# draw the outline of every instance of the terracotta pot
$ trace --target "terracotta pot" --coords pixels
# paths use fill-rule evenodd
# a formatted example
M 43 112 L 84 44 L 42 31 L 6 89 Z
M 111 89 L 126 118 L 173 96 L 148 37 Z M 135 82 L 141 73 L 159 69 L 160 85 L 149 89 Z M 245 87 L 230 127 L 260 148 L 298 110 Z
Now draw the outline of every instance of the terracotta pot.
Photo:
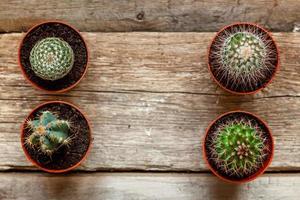
M 202 149 L 203 153 L 203 157 L 208 167 L 212 172 L 215 175 L 222 180 L 226 181 L 227 182 L 240 184 L 241 183 L 245 183 L 251 181 L 255 179 L 264 173 L 264 172 L 268 167 L 270 165 L 274 155 L 274 140 L 271 132 L 269 128 L 265 122 L 260 118 L 252 113 L 244 111 L 237 110 L 235 111 L 231 111 L 223 114 L 219 116 L 214 120 L 212 121 L 206 130 L 205 136 L 203 140 L 203 144 Z M 236 114 L 236 113 L 240 114 L 244 114 L 252 117 L 260 123 L 264 128 L 270 142 L 269 144 L 271 148 L 270 149 L 270 153 L 268 157 L 265 161 L 262 167 L 253 174 L 245 178 L 238 180 L 229 179 L 216 170 L 209 161 L 209 156 L 207 152 L 206 145 L 206 141 L 208 137 L 210 130 L 216 123 L 216 122 L 222 118 L 231 114 Z
M 32 84 L 35 88 L 42 90 L 49 93 L 62 93 L 67 91 L 75 87 L 83 78 L 86 73 L 88 68 L 89 58 L 89 50 L 87 45 L 84 39 L 78 30 L 76 29 L 72 26 L 61 21 L 57 21 L 53 20 L 55 21 L 45 21 L 36 25 L 29 29 L 22 39 L 19 45 L 18 54 L 18 64 L 20 68 L 22 73 L 26 80 Z M 23 45 L 24 41 L 24 40 L 27 36 L 30 33 L 40 26 L 43 25 L 47 24 L 50 23 L 58 23 L 70 28 L 76 32 L 81 38 L 83 42 L 87 52 L 87 61 L 85 65 L 83 66 L 85 69 L 83 73 L 79 79 L 73 84 L 65 88 L 57 90 L 48 90 L 42 87 L 29 79 L 28 75 L 24 69 L 24 66 L 22 65 L 21 58 L 21 49 Z
M 275 76 L 275 75 L 279 69 L 280 58 L 279 57 L 279 49 L 277 45 L 270 32 L 258 25 L 253 23 L 245 22 L 238 22 L 224 27 L 219 31 L 217 33 L 212 40 L 208 49 L 207 55 L 207 59 L 208 69 L 210 74 L 214 81 L 215 82 L 224 90 L 233 94 L 240 95 L 254 94 L 258 92 L 268 86 L 273 80 Z M 265 32 L 272 41 L 275 47 L 275 49 L 277 53 L 277 61 L 274 72 L 268 81 L 260 87 L 252 91 L 246 92 L 241 92 L 235 91 L 230 89 L 225 86 L 218 80 L 217 79 L 212 71 L 212 67 L 210 63 L 210 53 L 212 50 L 213 45 L 216 40 L 217 37 L 225 30 L 234 26 L 238 26 L 241 25 L 248 25 L 256 27 L 259 29 L 263 32 Z
M 35 166 L 44 171 L 51 173 L 60 173 L 67 172 L 77 167 L 85 160 L 87 156 L 90 151 L 92 142 L 91 131 L 92 133 L 90 123 L 88 119 L 84 113 L 77 107 L 75 105 L 68 102 L 62 101 L 48 101 L 50 102 L 43 103 L 34 108 L 26 118 L 21 126 L 21 145 L 27 159 Z M 36 161 L 31 157 L 27 150 L 25 146 L 25 129 L 27 120 L 37 111 L 46 105 L 53 104 L 57 104 L 57 103 L 61 104 L 65 104 L 72 107 L 80 113 L 84 118 L 86 120 L 89 131 L 89 143 L 88 148 L 81 159 L 75 164 L 72 166 L 65 169 L 61 169 L 57 170 L 53 169 L 48 169 L 42 166 Z

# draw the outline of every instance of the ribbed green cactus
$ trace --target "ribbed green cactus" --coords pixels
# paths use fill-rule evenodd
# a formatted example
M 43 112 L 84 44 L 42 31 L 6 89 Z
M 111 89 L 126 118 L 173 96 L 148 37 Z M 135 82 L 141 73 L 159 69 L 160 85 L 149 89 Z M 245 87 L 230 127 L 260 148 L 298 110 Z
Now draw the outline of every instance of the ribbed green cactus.
M 235 90 L 238 88 L 243 91 L 255 90 L 257 86 L 267 80 L 271 72 L 275 69 L 277 60 L 277 49 L 271 37 L 262 29 L 256 26 L 248 24 L 239 24 L 227 28 L 220 32 L 212 44 L 212 47 L 209 55 L 210 65 L 214 75 L 218 81 L 222 83 L 226 87 Z
M 74 61 L 74 54 L 72 49 L 70 45 L 62 39 L 54 37 L 48 37 L 37 42 L 30 52 L 30 61 L 31 67 L 35 74 L 41 78 L 47 80 L 53 81 L 64 77 L 72 69 Z
M 213 159 L 217 166 L 229 176 L 234 175 L 240 177 L 244 177 L 254 172 L 258 169 L 263 165 L 263 161 L 266 155 L 266 149 L 269 147 L 266 143 L 266 139 L 263 135 L 261 131 L 257 126 L 253 126 L 250 121 L 241 120 L 228 123 L 223 126 L 214 133 L 215 135 L 210 147 L 213 156 L 212 160 Z
M 239 32 L 234 34 L 225 41 L 222 54 L 223 60 L 223 65 L 229 67 L 231 71 L 237 75 L 240 74 L 247 74 L 251 73 L 261 67 L 263 67 L 263 63 L 266 56 L 266 50 L 264 44 L 259 37 L 251 33 L 247 32 Z
M 31 129 L 32 133 L 26 138 L 25 142 L 29 147 L 38 149 L 45 154 L 50 156 L 63 145 L 69 146 L 71 139 L 69 136 L 70 123 L 67 121 L 58 119 L 54 114 L 49 111 L 44 111 L 39 117 L 38 119 L 32 120 L 27 121 L 27 127 Z

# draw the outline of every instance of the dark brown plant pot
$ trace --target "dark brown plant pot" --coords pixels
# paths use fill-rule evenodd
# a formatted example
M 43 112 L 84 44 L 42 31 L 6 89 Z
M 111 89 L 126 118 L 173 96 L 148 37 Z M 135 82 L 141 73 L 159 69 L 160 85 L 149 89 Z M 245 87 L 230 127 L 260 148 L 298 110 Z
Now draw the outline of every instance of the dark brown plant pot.
M 266 123 L 261 119 L 257 116 L 251 113 L 243 111 L 232 111 L 221 115 L 212 122 L 207 129 L 206 132 L 203 143 L 203 155 L 208 167 L 216 176 L 225 181 L 233 183 L 243 183 L 251 181 L 255 179 L 259 176 L 264 173 L 264 172 L 270 164 L 273 158 L 274 154 L 274 140 L 270 130 Z M 222 163 L 216 163 L 216 156 L 211 148 L 213 146 L 211 145 L 214 140 L 216 131 L 220 129 L 226 122 L 230 122 L 233 120 L 238 120 L 240 119 L 250 120 L 255 126 L 259 127 L 263 134 L 264 138 L 266 138 L 265 144 L 266 144 L 265 156 L 262 163 L 258 169 L 243 177 L 232 174 L 227 173 L 222 166 Z
M 90 151 L 92 138 L 91 137 L 91 128 L 88 120 L 84 114 L 73 104 L 61 101 L 51 101 L 42 104 L 36 107 L 27 117 L 21 127 L 21 144 L 24 152 L 28 160 L 36 166 L 44 171 L 52 173 L 61 173 L 69 171 L 75 168 L 81 164 L 86 158 L 89 151 Z M 61 119 L 67 120 L 71 122 L 71 126 L 69 134 L 70 138 L 73 138 L 67 148 L 67 146 L 60 148 L 54 153 L 50 156 L 43 153 L 35 148 L 31 147 L 25 143 L 25 139 L 33 132 L 26 126 L 26 122 L 37 118 L 41 112 L 47 110 L 53 112 Z
M 19 47 L 18 58 L 19 65 L 24 76 L 33 86 L 37 88 L 48 92 L 59 93 L 64 92 L 71 89 L 77 85 L 81 80 L 84 76 L 87 70 L 87 66 L 89 57 L 88 50 L 87 46 L 83 38 L 77 30 L 69 25 L 62 22 L 56 21 L 46 21 L 31 28 L 25 35 L 21 42 Z M 71 70 L 67 75 L 60 79 L 53 81 L 43 79 L 36 75 L 32 69 L 29 59 L 31 51 L 35 44 L 46 37 L 57 37 L 62 39 L 68 43 L 73 50 L 74 54 L 74 62 L 73 66 Z
M 225 27 L 220 30 L 215 36 L 212 41 L 208 50 L 208 68 L 211 75 L 213 79 L 220 87 L 229 92 L 235 94 L 253 94 L 259 91 L 264 88 L 269 84 L 270 84 L 279 68 L 279 51 L 277 46 L 273 38 L 269 32 L 256 24 L 245 22 L 247 23 L 235 23 Z M 267 53 L 265 54 L 267 59 L 262 59 L 265 60 L 258 65 L 265 66 L 261 68 L 257 67 L 258 70 L 250 76 L 241 75 L 237 76 L 231 71 L 227 70 L 233 65 L 231 61 L 225 65 L 224 60 L 229 60 L 222 57 L 222 52 L 224 52 L 224 43 L 230 34 L 231 33 L 235 33 L 241 30 L 246 30 L 254 32 L 258 34 L 262 40 L 259 40 L 268 48 L 265 48 Z

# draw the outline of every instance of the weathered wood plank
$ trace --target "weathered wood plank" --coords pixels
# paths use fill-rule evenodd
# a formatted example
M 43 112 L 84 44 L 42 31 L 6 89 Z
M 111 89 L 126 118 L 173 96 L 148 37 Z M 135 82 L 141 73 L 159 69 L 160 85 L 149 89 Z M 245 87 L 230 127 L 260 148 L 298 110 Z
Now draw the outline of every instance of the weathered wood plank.
M 88 73 L 78 88 L 79 90 L 100 91 L 129 91 L 170 92 L 212 94 L 216 94 L 228 95 L 224 92 L 211 80 L 207 67 L 206 59 L 207 47 L 215 33 L 84 33 L 83 35 L 87 40 L 91 55 Z M 300 51 L 300 33 L 275 33 L 274 36 L 280 48 L 281 56 L 281 68 L 274 81 L 270 86 L 255 96 L 285 96 L 283 95 L 295 96 L 300 95 L 300 87 L 299 64 L 298 54 Z M 16 61 L 18 44 L 21 38 L 22 34 L 1 34 L 0 41 L 1 85 L 22 86 L 28 86 L 21 74 Z M 12 97 L 15 95 L 22 95 L 22 93 L 6 93 L 2 98 Z
M 218 114 L 239 108 L 254 112 L 264 118 L 269 124 L 274 133 L 276 144 L 276 148 L 274 160 L 269 170 L 300 170 L 300 126 L 299 122 L 300 110 L 300 88 L 298 58 L 296 54 L 300 49 L 300 34 L 275 34 L 283 53 L 282 58 L 282 68 L 275 81 L 269 88 L 257 95 L 242 97 L 230 95 L 218 89 L 214 83 L 210 80 L 205 63 L 205 56 L 207 44 L 213 33 L 84 33 L 91 49 L 91 59 L 90 68 L 87 75 L 79 86 L 70 92 L 60 95 L 48 95 L 34 89 L 24 80 L 17 66 L 17 60 L 16 50 L 21 34 L 2 34 L 0 38 L 0 114 L 0 170 L 32 168 L 31 164 L 25 160 L 19 142 L 19 126 L 31 109 L 38 104 L 47 100 L 61 99 L 74 102 L 86 112 L 91 120 L 94 132 L 94 147 L 88 159 L 80 169 L 85 170 L 147 170 L 170 171 L 208 171 L 202 159 L 201 148 L 201 141 L 206 127 Z
M 2 0 L 0 6 L 0 32 L 16 32 L 25 31 L 34 24 L 46 20 L 53 19 L 64 20 L 74 25 L 82 31 L 188 31 L 216 31 L 225 25 L 238 21 L 247 21 L 256 22 L 276 31 L 292 31 L 300 20 L 300 2 L 297 0 L 258 0 L 254 1 L 242 0 L 220 0 L 216 1 L 206 0 L 186 0 L 182 1 L 172 0 L 157 0 L 153 1 L 137 0 L 103 0 L 99 1 L 81 0 L 64 1 L 54 0 L 45 3 L 41 1 L 29 0 L 24 1 L 14 0 Z
M 74 91 L 65 96 L 59 98 L 75 102 L 86 112 L 92 121 L 94 138 L 92 153 L 81 169 L 86 170 L 147 170 L 170 171 L 207 171 L 206 166 L 202 158 L 201 141 L 207 126 L 217 115 L 230 110 L 239 108 L 254 112 L 266 119 L 273 131 L 276 142 L 275 156 L 270 170 L 300 170 L 300 134 L 299 113 L 300 98 L 283 97 L 254 99 L 250 98 L 226 97 L 217 97 L 208 95 L 174 94 L 128 93 L 111 93 Z M 0 100 L 1 115 L 0 122 L 1 141 L 0 146 L 0 170 L 26 168 L 32 166 L 25 159 L 19 143 L 19 126 L 25 117 L 34 106 L 44 101 L 58 98 L 52 96 L 38 95 L 31 95 L 27 88 L 19 88 L 25 91 L 27 96 L 21 99 Z
M 161 174 L 149 173 L 145 174 L 137 173 L 113 173 L 71 174 L 62 176 L 33 173 L 0 173 L 1 180 L 0 185 L 0 197 L 2 200 L 15 199 L 29 199 L 33 200 L 48 199 L 86 199 L 87 197 L 91 200 L 96 199 L 166 199 L 194 200 L 198 199 L 235 200 L 241 199 L 245 200 L 256 199 L 264 200 L 275 199 L 284 199 L 295 200 L 299 199 L 300 175 L 296 174 L 281 175 L 275 174 L 267 174 L 252 182 L 242 185 L 235 185 L 224 183 L 211 175 L 195 174 Z

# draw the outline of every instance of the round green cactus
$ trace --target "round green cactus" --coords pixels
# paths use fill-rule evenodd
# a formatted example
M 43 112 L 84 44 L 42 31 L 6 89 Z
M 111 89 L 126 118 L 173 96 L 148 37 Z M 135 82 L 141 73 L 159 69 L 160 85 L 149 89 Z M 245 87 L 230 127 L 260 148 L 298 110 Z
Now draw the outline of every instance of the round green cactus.
M 212 72 L 217 81 L 227 88 L 239 92 L 246 92 L 255 90 L 266 83 L 271 77 L 273 73 L 275 73 L 276 66 L 278 62 L 278 57 L 276 45 L 268 33 L 262 29 L 254 25 L 246 24 L 236 24 L 226 28 L 217 35 L 211 46 L 209 54 L 209 64 Z
M 38 119 L 32 120 L 27 121 L 27 127 L 33 132 L 26 138 L 25 143 L 30 147 L 35 148 L 39 150 L 45 154 L 50 156 L 62 146 L 65 145 L 69 145 L 72 139 L 68 136 L 70 127 L 70 123 L 67 121 L 58 119 L 54 114 L 49 111 L 44 111 L 39 117 Z
M 227 123 L 220 128 L 214 133 L 215 135 L 210 145 L 210 149 L 214 157 L 212 158 L 219 168 L 229 176 L 234 175 L 240 177 L 244 177 L 254 172 L 258 169 L 263 165 L 263 161 L 266 155 L 266 149 L 269 147 L 266 143 L 266 139 L 263 135 L 261 131 L 257 126 L 253 126 L 250 121 L 241 120 Z
M 224 44 L 222 55 L 224 61 L 223 62 L 224 66 L 230 68 L 229 70 L 237 74 L 243 74 L 241 73 L 248 74 L 254 72 L 263 66 L 263 63 L 266 56 L 266 52 L 264 44 L 259 37 L 251 33 L 247 32 L 240 32 L 235 34 L 234 34 L 227 39 Z
M 74 61 L 74 54 L 72 49 L 70 45 L 65 41 L 59 38 L 53 37 L 48 37 L 37 42 L 30 52 L 30 61 L 31 67 L 35 74 L 41 78 L 46 80 L 50 80 L 52 81 L 57 80 L 64 77 L 72 69 Z

